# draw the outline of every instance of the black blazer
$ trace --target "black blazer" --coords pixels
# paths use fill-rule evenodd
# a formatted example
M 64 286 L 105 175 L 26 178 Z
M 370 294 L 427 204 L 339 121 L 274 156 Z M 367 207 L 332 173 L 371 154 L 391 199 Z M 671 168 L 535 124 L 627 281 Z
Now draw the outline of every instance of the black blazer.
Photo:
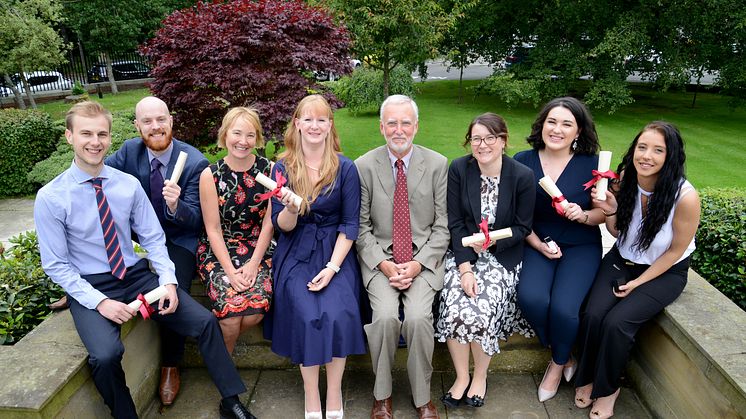
M 503 154 L 495 222 L 489 225 L 490 231 L 511 227 L 513 235 L 509 238 L 499 240 L 488 249 L 505 268 L 512 270 L 522 260 L 524 239 L 531 232 L 535 198 L 534 174 L 532 170 Z M 449 167 L 447 195 L 448 225 L 451 236 L 451 249 L 455 256 L 456 265 L 469 261 L 475 263 L 478 255 L 469 247 L 462 246 L 461 239 L 480 231 L 478 226 L 481 221 L 481 187 L 480 170 L 477 162 L 470 154 L 454 160 Z

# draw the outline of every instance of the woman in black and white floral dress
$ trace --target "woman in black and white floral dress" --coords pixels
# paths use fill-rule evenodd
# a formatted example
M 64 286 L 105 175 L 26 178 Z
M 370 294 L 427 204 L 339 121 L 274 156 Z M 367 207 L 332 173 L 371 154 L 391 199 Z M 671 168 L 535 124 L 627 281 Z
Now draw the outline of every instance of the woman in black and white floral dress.
M 527 322 L 522 318 L 516 303 L 516 288 L 521 270 L 524 238 L 530 233 L 535 196 L 533 171 L 503 154 L 508 138 L 508 130 L 503 118 L 491 112 L 476 117 L 470 124 L 464 145 L 471 145 L 471 154 L 454 160 L 449 167 L 447 205 L 451 245 L 446 257 L 445 283 L 439 300 L 439 317 L 436 328 L 436 337 L 441 342 L 446 342 L 452 357 L 457 376 L 450 389 L 441 399 L 447 406 L 454 407 L 463 403 L 476 407 L 483 405 L 487 387 L 486 376 L 491 357 L 499 351 L 499 339 L 504 340 L 516 332 L 529 336 L 532 332 Z M 513 233 L 511 237 L 489 243 L 483 248 L 482 244 L 465 247 L 461 244 L 462 238 L 482 231 L 479 224 L 491 231 L 509 227 Z M 474 358 L 474 377 L 469 376 L 469 354 Z

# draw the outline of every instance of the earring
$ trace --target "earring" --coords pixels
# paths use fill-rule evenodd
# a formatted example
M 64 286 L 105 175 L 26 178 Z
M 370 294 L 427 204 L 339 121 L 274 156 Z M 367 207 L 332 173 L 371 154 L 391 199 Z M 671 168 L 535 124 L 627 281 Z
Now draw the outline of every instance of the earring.
M 571 147 L 574 152 L 577 149 L 578 145 L 578 137 L 576 137 L 572 142 Z

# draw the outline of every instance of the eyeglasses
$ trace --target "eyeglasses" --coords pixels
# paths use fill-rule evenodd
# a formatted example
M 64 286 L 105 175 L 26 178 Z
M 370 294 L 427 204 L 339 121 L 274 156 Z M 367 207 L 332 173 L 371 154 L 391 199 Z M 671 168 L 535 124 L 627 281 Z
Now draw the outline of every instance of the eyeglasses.
M 472 146 L 479 146 L 483 142 L 487 145 L 494 145 L 501 136 L 489 135 L 488 136 L 482 137 L 479 136 L 467 137 L 469 140 Z

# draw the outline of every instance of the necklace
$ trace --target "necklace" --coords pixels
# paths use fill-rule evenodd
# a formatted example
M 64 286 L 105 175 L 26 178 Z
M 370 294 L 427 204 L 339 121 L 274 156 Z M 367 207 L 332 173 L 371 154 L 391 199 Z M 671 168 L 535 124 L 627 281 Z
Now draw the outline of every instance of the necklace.
M 305 163 L 307 168 L 308 168 L 314 171 L 319 172 L 319 168 L 317 168 L 313 167 L 306 162 Z

